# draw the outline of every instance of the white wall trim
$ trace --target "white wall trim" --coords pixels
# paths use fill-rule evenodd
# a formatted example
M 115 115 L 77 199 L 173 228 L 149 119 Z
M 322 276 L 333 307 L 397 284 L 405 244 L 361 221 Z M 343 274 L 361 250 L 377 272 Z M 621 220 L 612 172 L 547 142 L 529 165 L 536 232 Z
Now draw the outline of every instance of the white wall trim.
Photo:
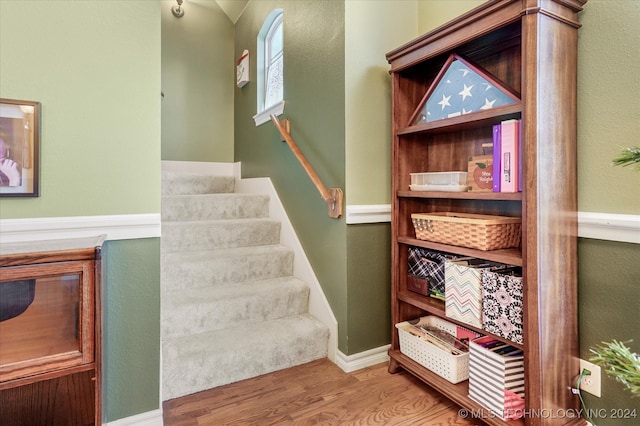
M 161 409 L 155 410 L 139 414 L 114 421 L 105 423 L 105 426 L 163 426 L 163 413 Z
M 640 244 L 640 215 L 633 215 L 587 212 L 578 212 L 578 235 L 579 237 Z
M 346 355 L 339 350 L 336 359 L 336 364 L 344 371 L 348 373 L 381 363 L 389 361 L 388 351 L 391 345 L 386 345 L 384 346 L 372 349 L 351 355 Z
M 391 221 L 391 204 L 378 204 L 376 205 L 347 205 L 346 210 L 346 223 L 349 224 L 378 223 Z
M 152 213 L 150 214 L 134 214 L 40 218 L 0 219 L 0 243 L 21 242 L 56 239 L 88 237 L 105 234 L 107 240 L 120 240 L 157 237 L 161 237 L 161 222 L 160 213 Z
M 270 178 L 257 178 L 241 179 L 241 163 L 235 163 L 235 193 L 255 193 L 269 195 L 270 200 L 269 209 L 270 217 L 281 222 L 280 243 L 294 251 L 294 275 L 306 283 L 310 287 L 309 304 L 309 313 L 329 327 L 330 334 L 328 348 L 328 357 L 331 361 L 336 362 L 336 357 L 338 334 L 338 327 L 336 319 L 320 284 L 294 229 L 290 221 Z
M 254 121 L 256 126 L 266 123 L 267 121 L 271 121 L 270 115 L 274 114 L 277 116 L 283 115 L 285 106 L 285 101 L 283 100 L 269 107 L 263 111 L 258 113 L 253 116 Z

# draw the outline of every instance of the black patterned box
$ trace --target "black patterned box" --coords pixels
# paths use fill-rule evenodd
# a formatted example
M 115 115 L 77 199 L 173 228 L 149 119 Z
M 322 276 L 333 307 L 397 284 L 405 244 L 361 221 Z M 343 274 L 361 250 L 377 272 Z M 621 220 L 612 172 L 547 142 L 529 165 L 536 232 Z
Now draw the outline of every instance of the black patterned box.
M 446 260 L 454 259 L 457 257 L 450 254 L 418 247 L 409 247 L 408 256 L 408 282 L 407 286 L 409 290 L 418 293 L 445 301 L 445 272 L 444 265 Z

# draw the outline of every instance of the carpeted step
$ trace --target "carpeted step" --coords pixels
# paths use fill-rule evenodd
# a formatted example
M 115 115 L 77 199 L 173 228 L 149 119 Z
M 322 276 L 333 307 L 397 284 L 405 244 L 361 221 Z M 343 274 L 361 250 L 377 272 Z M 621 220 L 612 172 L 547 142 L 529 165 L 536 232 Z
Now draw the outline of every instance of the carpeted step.
M 207 221 L 196 221 L 166 222 L 162 223 L 161 251 L 166 252 L 208 250 L 236 247 L 266 245 L 279 243 L 280 237 L 280 222 L 269 218 L 257 218 L 255 219 L 242 219 Z
M 290 367 L 326 357 L 329 332 L 326 326 L 306 313 L 302 315 L 252 324 L 239 324 L 234 327 L 208 333 L 185 336 L 181 338 L 164 340 L 162 347 L 163 371 L 163 401 Z
M 220 176 L 204 174 L 162 171 L 161 195 L 194 194 L 231 193 L 235 188 L 235 178 L 232 176 Z
M 185 289 L 244 282 L 255 280 L 263 280 L 287 276 L 293 274 L 293 266 L 294 254 L 290 249 L 280 244 L 260 246 L 233 248 L 208 251 L 161 253 L 161 279 L 163 292 L 170 292 Z
M 162 322 L 162 333 L 166 340 L 190 334 L 198 334 L 223 329 L 236 324 L 248 324 L 302 314 L 308 310 L 309 287 L 303 282 L 293 277 L 284 277 L 261 281 L 253 281 L 222 286 L 204 287 L 167 293 L 163 293 L 162 304 L 163 315 Z
M 162 197 L 161 214 L 162 221 L 189 221 L 243 218 L 258 218 L 269 217 L 269 199 L 268 195 L 248 194 L 233 194 L 209 194 L 187 195 L 168 195 Z

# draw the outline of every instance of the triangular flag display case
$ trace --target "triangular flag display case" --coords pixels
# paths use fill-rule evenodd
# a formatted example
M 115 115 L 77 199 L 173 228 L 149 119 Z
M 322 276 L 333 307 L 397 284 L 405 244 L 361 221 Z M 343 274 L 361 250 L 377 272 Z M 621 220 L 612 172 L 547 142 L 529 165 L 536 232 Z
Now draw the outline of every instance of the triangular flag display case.
M 419 107 L 410 120 L 410 125 L 450 118 L 509 105 L 519 104 L 520 100 L 518 94 L 487 72 L 456 54 L 451 54 L 445 64 L 425 95 Z
M 578 415 L 579 397 L 571 392 L 579 371 L 579 354 L 577 300 L 577 157 L 576 152 L 577 106 L 577 45 L 580 13 L 587 0 L 489 0 L 459 17 L 387 53 L 392 83 L 392 212 L 391 216 L 392 260 L 390 373 L 406 370 L 459 405 L 471 424 L 527 426 L 583 425 Z M 516 420 L 507 421 L 469 396 L 469 381 L 452 383 L 403 352 L 397 325 L 431 315 L 447 321 L 457 327 L 510 345 L 523 354 L 524 408 Z M 409 276 L 409 252 L 417 249 L 433 250 L 451 257 L 469 257 L 521 268 L 522 342 L 512 342 L 500 335 L 447 316 L 444 301 L 415 291 L 413 278 Z M 469 158 L 484 155 L 484 147 L 493 142 L 493 127 L 516 119 L 519 123 L 519 157 L 522 188 L 515 192 L 502 192 L 410 190 L 412 174 L 467 171 Z M 492 250 L 480 250 L 417 238 L 411 214 L 435 215 L 446 212 L 513 217 L 521 219 L 519 246 Z M 478 89 L 489 88 L 493 96 L 484 96 Z

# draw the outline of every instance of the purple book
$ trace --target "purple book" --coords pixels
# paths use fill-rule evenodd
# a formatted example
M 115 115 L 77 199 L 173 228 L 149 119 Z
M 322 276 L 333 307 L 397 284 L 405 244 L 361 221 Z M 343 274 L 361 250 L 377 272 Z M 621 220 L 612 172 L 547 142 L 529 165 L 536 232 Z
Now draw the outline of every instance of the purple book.
M 500 178 L 501 168 L 501 124 L 497 124 L 493 126 L 493 187 L 492 192 L 501 192 Z

